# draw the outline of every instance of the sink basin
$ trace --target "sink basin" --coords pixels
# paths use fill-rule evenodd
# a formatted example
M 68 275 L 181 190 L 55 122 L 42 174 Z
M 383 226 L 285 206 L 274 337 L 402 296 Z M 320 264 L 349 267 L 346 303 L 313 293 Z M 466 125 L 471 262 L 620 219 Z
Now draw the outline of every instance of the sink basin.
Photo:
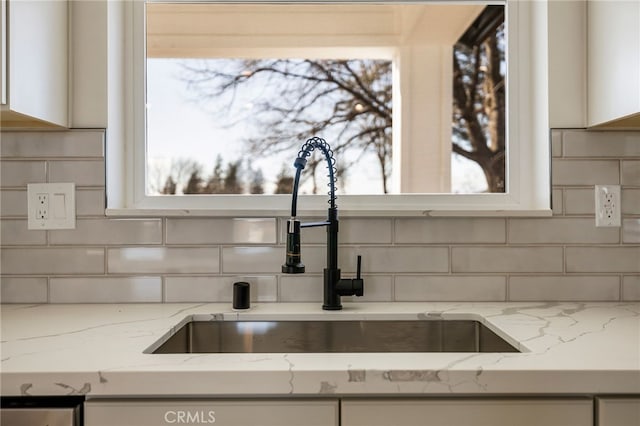
M 468 320 L 413 320 L 319 321 L 220 321 L 192 321 L 187 323 L 152 352 L 156 354 L 197 353 L 316 353 L 401 352 L 519 352 L 514 347 L 478 321 Z

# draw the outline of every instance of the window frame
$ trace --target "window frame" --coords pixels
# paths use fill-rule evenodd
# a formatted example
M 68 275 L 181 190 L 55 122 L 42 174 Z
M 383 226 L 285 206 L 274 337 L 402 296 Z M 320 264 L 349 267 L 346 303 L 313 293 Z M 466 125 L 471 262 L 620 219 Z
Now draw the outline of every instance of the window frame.
M 506 0 L 507 50 L 507 177 L 508 193 L 480 194 L 419 194 L 345 195 L 339 196 L 338 207 L 342 216 L 551 216 L 550 151 L 548 85 L 547 15 L 545 2 Z M 145 191 L 146 168 L 145 147 L 146 124 L 145 113 L 146 86 L 145 17 L 145 0 L 125 2 L 124 102 L 130 104 L 124 118 L 124 148 L 107 157 L 107 215 L 220 216 L 247 217 L 288 216 L 291 198 L 287 195 L 208 195 L 146 196 Z M 299 216 L 315 216 L 324 214 L 327 204 L 325 195 L 300 195 Z M 110 174 L 124 172 L 124 179 L 109 179 Z M 243 3 L 270 3 L 271 1 L 242 0 Z M 381 3 L 381 1 L 366 1 L 350 0 L 354 3 Z M 291 2 L 313 3 L 318 2 L 313 0 L 299 0 Z M 403 3 L 416 3 L 422 1 L 416 0 Z M 296 153 L 291 153 L 292 162 Z

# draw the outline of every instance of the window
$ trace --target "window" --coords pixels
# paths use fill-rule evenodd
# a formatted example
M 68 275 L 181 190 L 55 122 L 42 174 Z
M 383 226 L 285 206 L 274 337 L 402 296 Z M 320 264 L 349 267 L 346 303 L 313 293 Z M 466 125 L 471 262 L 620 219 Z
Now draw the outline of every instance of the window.
M 150 3 L 145 15 L 145 3 L 140 0 L 133 4 L 134 35 L 132 52 L 136 119 L 129 135 L 135 156 L 132 164 L 133 190 L 123 208 L 203 209 L 212 214 L 285 214 L 289 196 L 266 195 L 278 191 L 278 177 L 285 178 L 287 171 L 281 164 L 291 164 L 304 137 L 297 140 L 286 134 L 286 144 L 269 146 L 274 155 L 267 157 L 270 168 L 268 172 L 255 164 L 262 158 L 259 138 L 253 137 L 253 153 L 228 159 L 214 149 L 199 156 L 207 157 L 208 165 L 170 174 L 172 161 L 158 162 L 153 143 L 170 134 L 175 146 L 184 145 L 183 139 L 194 139 L 188 133 L 190 114 L 182 116 L 175 99 L 163 99 L 151 84 L 171 67 L 182 73 L 176 80 L 194 89 L 195 96 L 206 97 L 206 73 L 214 64 L 218 76 L 249 80 L 257 74 L 246 65 L 280 65 L 300 69 L 313 63 L 348 64 L 352 70 L 392 69 L 379 80 L 390 79 L 393 128 L 388 130 L 393 150 L 378 164 L 382 178 L 377 182 L 345 166 L 344 174 L 349 189 L 349 174 L 358 176 L 354 181 L 374 182 L 379 190 L 352 191 L 355 195 L 341 196 L 340 208 L 343 214 L 433 214 L 431 210 L 464 212 L 482 210 L 549 211 L 547 124 L 542 118 L 532 129 L 524 119 L 517 122 L 508 120 L 519 112 L 528 114 L 540 104 L 522 97 L 532 94 L 533 81 L 523 84 L 518 71 L 529 66 L 526 48 L 530 31 L 528 17 L 532 12 L 532 4 L 507 3 L 507 52 L 498 70 L 503 78 L 509 72 L 506 86 L 501 82 L 507 108 L 504 130 L 510 145 L 503 149 L 503 167 L 509 179 L 493 194 L 451 194 L 452 144 L 439 143 L 457 131 L 451 123 L 459 109 L 454 108 L 453 79 L 456 58 L 461 57 L 452 50 L 456 40 L 469 41 L 468 31 L 479 28 L 477 21 L 487 9 L 505 11 L 503 6 L 487 8 L 482 2 L 449 5 L 420 2 L 416 5 L 349 4 L 336 15 L 337 5 L 279 5 L 299 11 L 294 20 L 290 15 L 284 19 L 299 24 L 295 36 L 270 19 L 283 19 L 282 13 L 264 13 L 275 5 Z M 235 87 L 227 95 L 237 97 L 224 108 L 231 112 L 228 127 L 248 108 L 257 106 Z M 311 214 L 324 210 L 325 196 L 310 196 L 300 205 Z M 308 194 L 324 187 L 323 165 L 319 165 L 317 175 L 308 171 Z M 332 103 L 355 115 L 371 106 L 351 100 Z M 208 196 L 187 195 L 180 197 L 157 196 L 152 193 L 195 193 L 206 186 L 222 195 Z M 415 32 L 426 33 L 428 38 L 412 44 L 401 28 L 412 25 Z M 273 99 L 280 93 L 273 86 L 255 78 L 253 84 Z M 347 165 L 363 163 L 355 150 L 343 156 Z M 279 105 L 268 104 L 262 119 L 273 125 L 279 121 L 268 111 Z M 432 7 L 434 12 L 418 14 L 408 9 L 415 6 Z M 172 121 L 177 123 L 175 134 L 160 127 Z M 241 153 L 247 152 L 238 142 L 226 143 Z M 176 31 L 181 21 L 189 23 L 186 32 Z M 146 98 L 141 77 L 146 72 L 148 84 Z M 504 35 L 506 27 L 497 25 L 490 29 Z M 305 22 L 300 7 L 315 20 Z M 393 172 L 385 182 L 385 163 Z M 334 146 L 342 147 L 329 136 L 321 135 Z M 350 33 L 340 34 L 341 19 Z M 192 104 L 203 112 L 212 106 Z M 148 127 L 143 126 L 146 100 Z M 309 116 L 299 116 L 300 121 L 314 122 Z M 383 15 L 392 13 L 395 19 L 384 21 Z M 229 17 L 235 14 L 243 18 L 235 23 Z M 430 26 L 419 20 L 426 16 L 432 21 Z M 433 182 L 436 188 L 423 186 L 423 182 Z M 236 133 L 251 130 L 244 124 Z M 419 145 L 417 140 L 438 141 Z M 206 10 L 215 6 L 216 10 L 207 16 Z M 234 196 L 234 192 L 259 194 Z M 146 19 L 147 29 L 137 26 Z M 267 185 L 266 174 L 275 177 Z M 238 36 L 238 27 L 248 32 Z M 163 14 L 170 19 L 161 24 Z M 179 167 L 180 155 L 173 160 Z M 164 115 L 153 115 L 164 108 Z M 455 36 L 454 42 L 442 42 Z M 220 104 L 213 107 L 220 114 Z M 476 44 L 483 41 L 476 35 Z

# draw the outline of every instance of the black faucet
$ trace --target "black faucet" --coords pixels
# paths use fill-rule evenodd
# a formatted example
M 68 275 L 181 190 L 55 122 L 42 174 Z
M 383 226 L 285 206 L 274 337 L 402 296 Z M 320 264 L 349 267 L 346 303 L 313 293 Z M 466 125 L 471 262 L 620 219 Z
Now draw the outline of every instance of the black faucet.
M 323 139 L 315 137 L 306 141 L 301 148 L 294 162 L 296 170 L 292 195 L 291 217 L 287 222 L 286 262 L 282 267 L 282 273 L 292 274 L 305 273 L 305 267 L 301 260 L 300 235 L 301 228 L 327 226 L 327 266 L 324 270 L 324 295 L 322 309 L 327 310 L 342 310 L 340 296 L 363 296 L 363 280 L 361 276 L 361 256 L 357 256 L 357 268 L 356 279 L 341 279 L 338 264 L 338 217 L 335 192 L 336 172 L 333 152 L 327 142 Z M 303 223 L 296 219 L 298 188 L 301 173 L 307 163 L 307 159 L 315 149 L 319 149 L 324 154 L 329 172 L 329 202 L 327 221 Z

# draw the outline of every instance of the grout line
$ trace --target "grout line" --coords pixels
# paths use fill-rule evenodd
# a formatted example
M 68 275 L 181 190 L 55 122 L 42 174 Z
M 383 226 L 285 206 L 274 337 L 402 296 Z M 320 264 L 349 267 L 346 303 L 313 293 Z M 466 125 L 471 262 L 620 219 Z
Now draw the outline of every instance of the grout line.
M 509 301 L 511 296 L 510 295 L 510 286 L 511 274 L 507 273 L 505 276 L 505 301 Z
M 109 276 L 108 263 L 108 249 L 107 245 L 102 247 L 103 251 L 103 257 L 104 267 L 104 271 L 103 275 L 105 276 Z
M 505 240 L 504 244 L 505 246 L 509 246 L 510 244 L 510 225 L 512 218 L 506 218 L 506 220 L 504 222 L 505 230 L 504 228 L 505 234 Z
M 624 299 L 624 287 L 623 285 L 624 277 L 621 273 L 621 275 L 619 275 L 619 301 L 623 301 Z

